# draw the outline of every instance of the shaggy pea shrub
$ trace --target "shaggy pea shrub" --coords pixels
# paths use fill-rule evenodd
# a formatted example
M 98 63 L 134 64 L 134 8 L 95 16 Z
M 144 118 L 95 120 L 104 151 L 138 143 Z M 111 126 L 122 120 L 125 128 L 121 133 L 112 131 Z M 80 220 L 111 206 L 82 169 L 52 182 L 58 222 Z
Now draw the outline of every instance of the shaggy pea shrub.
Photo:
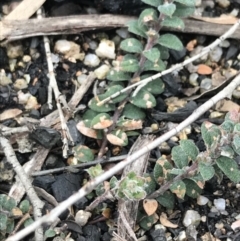
M 161 28 L 165 26 L 180 29 L 184 29 L 184 23 L 181 17 L 186 17 L 194 13 L 195 0 L 176 0 L 172 1 L 154 0 L 141 0 L 150 7 L 142 11 L 138 19 L 130 22 L 128 25 L 128 30 L 133 36 L 122 41 L 120 45 L 123 55 L 118 57 L 112 64 L 113 66 L 106 77 L 108 81 L 107 90 L 101 94 L 96 95 L 90 100 L 88 105 L 89 109 L 84 114 L 82 120 L 77 126 L 80 132 L 85 135 L 102 141 L 100 157 L 108 141 L 113 145 L 124 146 L 128 145 L 128 136 L 139 134 L 134 130 L 142 129 L 143 120 L 145 119 L 145 114 L 144 109 L 152 108 L 156 106 L 156 101 L 155 96 L 161 94 L 164 90 L 164 84 L 160 78 L 154 80 L 147 84 L 136 94 L 131 92 L 123 93 L 104 104 L 98 104 L 103 100 L 109 97 L 115 93 L 120 92 L 125 87 L 149 77 L 155 72 L 159 72 L 165 70 L 166 66 L 166 62 L 169 57 L 169 49 L 180 51 L 183 47 L 181 40 L 173 34 L 168 33 L 160 34 Z

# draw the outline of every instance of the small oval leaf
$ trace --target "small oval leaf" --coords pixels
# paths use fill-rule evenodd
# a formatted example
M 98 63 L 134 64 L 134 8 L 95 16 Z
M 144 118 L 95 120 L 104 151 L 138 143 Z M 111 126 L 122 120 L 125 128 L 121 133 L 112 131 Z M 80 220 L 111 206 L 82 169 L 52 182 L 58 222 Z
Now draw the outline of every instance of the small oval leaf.
M 123 40 L 120 45 L 120 48 L 125 51 L 131 53 L 141 53 L 143 51 L 143 47 L 142 43 L 138 40 L 134 38 L 130 38 Z
M 109 135 L 108 133 L 107 136 L 108 141 L 114 145 L 121 146 L 126 146 L 128 143 L 128 138 L 125 132 L 124 132 L 120 130 L 114 130 L 116 131 L 112 131 Z
M 141 108 L 146 108 L 146 109 L 155 107 L 156 105 L 156 100 L 154 96 L 149 92 L 144 90 L 140 90 L 137 94 L 136 96 L 130 98 L 130 102 L 135 105 Z

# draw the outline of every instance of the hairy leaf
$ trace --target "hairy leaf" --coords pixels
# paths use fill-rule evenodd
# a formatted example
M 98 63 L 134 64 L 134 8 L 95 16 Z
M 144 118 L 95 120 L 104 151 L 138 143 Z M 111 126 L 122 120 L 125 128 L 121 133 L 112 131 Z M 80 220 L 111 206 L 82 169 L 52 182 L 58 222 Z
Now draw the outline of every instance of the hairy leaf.
M 184 29 L 185 25 L 182 19 L 178 18 L 180 17 L 172 16 L 174 17 L 167 17 L 161 22 L 161 26 L 169 27 L 174 28 L 180 29 Z
M 91 128 L 91 120 L 83 120 L 85 121 L 81 121 L 77 124 L 76 128 L 77 126 L 77 128 L 82 134 L 91 138 L 98 139 L 102 139 L 103 135 L 103 134 L 102 130 L 95 130 Z
M 137 94 L 136 96 L 130 98 L 130 102 L 138 107 L 142 108 L 146 108 L 146 109 L 155 107 L 156 105 L 156 100 L 154 96 L 149 92 L 148 91 L 140 90 Z
M 97 112 L 106 112 L 113 111 L 115 109 L 115 105 L 106 103 L 107 104 L 104 104 L 100 106 L 97 105 L 99 101 L 104 100 L 99 98 L 99 100 L 98 102 L 94 96 L 89 102 L 88 104 L 89 108 Z
M 144 112 L 138 107 L 130 103 L 126 104 L 123 110 L 123 114 L 121 114 L 127 118 L 132 119 L 137 119 L 135 120 L 141 119 L 145 119 L 145 115 L 146 116 Z
M 82 119 L 85 120 L 90 120 L 94 118 L 97 114 L 100 114 L 98 112 L 94 111 L 91 109 L 87 109 L 85 113 L 83 114 Z
M 125 72 L 129 72 L 133 73 L 137 71 L 139 68 L 139 64 L 138 60 L 135 56 L 129 55 L 125 55 L 123 59 L 120 64 L 120 69 Z
M 120 48 L 125 51 L 131 53 L 141 53 L 143 51 L 143 47 L 142 43 L 138 40 L 134 38 L 130 38 L 123 40 L 120 45 Z
M 148 30 L 146 26 L 143 26 L 139 27 L 138 20 L 134 20 L 130 21 L 127 25 L 128 27 L 128 31 L 135 34 L 140 36 L 144 38 L 148 38 L 147 37 L 146 33 Z
M 157 47 L 160 52 L 161 58 L 163 60 L 167 60 L 168 59 L 170 55 L 169 56 L 169 52 L 168 48 L 165 47 L 160 45 L 158 45 L 157 44 L 156 49 Z
M 173 15 L 174 16 L 180 17 L 184 18 L 190 16 L 194 14 L 195 8 L 193 7 L 188 7 L 184 5 L 180 4 L 176 2 L 175 1 L 176 7 L 176 9 Z
M 140 227 L 144 230 L 146 231 L 151 229 L 154 223 L 154 214 L 150 216 L 147 216 L 143 217 L 139 223 Z
M 176 5 L 174 3 L 170 3 L 166 2 L 162 5 L 158 6 L 158 8 L 159 12 L 167 16 L 170 16 L 171 17 L 175 11 L 176 9 Z
M 228 132 L 228 133 L 233 131 L 234 127 L 234 122 L 230 120 L 228 120 L 224 121 L 221 125 L 221 128 L 227 132 Z
M 235 183 L 239 183 L 240 181 L 240 173 L 239 168 L 235 160 L 232 159 L 227 157 L 222 156 L 216 159 L 216 163 L 218 166 L 222 171 L 229 179 Z
M 150 24 L 152 22 L 157 22 L 158 20 L 158 15 L 156 10 L 152 8 L 148 8 L 148 9 L 143 10 L 138 19 L 138 23 L 141 28 L 142 26 Z
M 155 191 L 156 187 L 156 183 L 154 178 L 152 174 L 146 173 L 144 174 L 145 184 L 144 188 L 147 194 L 150 194 Z
M 144 90 L 145 90 L 155 95 L 159 95 L 159 94 L 163 93 L 165 85 L 164 85 L 163 81 L 159 78 L 157 78 L 150 82 L 141 89 Z M 142 76 L 141 75 L 141 79 L 145 79 L 152 76 L 153 75 L 149 75 L 147 74 Z
M 72 149 L 74 156 L 77 160 L 77 161 L 81 163 L 84 162 L 89 162 L 93 160 L 94 160 L 94 156 L 92 150 L 86 146 L 82 145 L 78 145 L 72 148 Z
M 153 174 L 153 175 L 155 179 L 158 184 L 161 184 L 163 180 L 168 180 L 172 178 L 174 176 L 170 174 L 170 172 L 172 169 L 173 168 L 169 161 L 163 156 L 157 160 L 157 161 L 154 167 Z
M 111 132 L 112 133 L 107 134 L 107 137 L 108 141 L 114 145 L 121 146 L 126 146 L 128 143 L 128 139 L 126 133 L 120 130 L 115 130 Z
M 210 165 L 207 164 L 203 162 L 199 162 L 198 168 L 201 175 L 205 181 L 209 180 L 214 176 L 215 172 L 214 168 Z
M 181 40 L 179 38 L 172 34 L 164 34 L 159 37 L 158 42 L 159 44 L 165 47 L 179 51 L 183 49 L 183 46 Z
M 96 165 L 91 167 L 87 169 L 85 169 L 86 171 L 92 179 L 100 175 L 105 171 L 102 170 L 102 166 L 99 164 Z
M 154 63 L 148 60 L 146 60 L 144 67 L 144 71 L 148 71 L 152 70 L 153 71 L 157 71 L 157 72 L 165 70 L 166 66 L 164 62 L 160 59 L 155 63 Z
M 28 200 L 24 200 L 20 203 L 19 207 L 23 213 L 24 214 L 28 212 L 30 208 L 30 204 Z
M 191 6 L 195 6 L 195 0 L 173 0 L 176 2 L 180 3 L 184 5 Z
M 0 231 L 3 231 L 7 229 L 7 221 L 8 219 L 6 214 L 2 213 L 0 213 Z
M 184 179 L 183 182 L 185 183 L 186 187 L 186 193 L 189 197 L 196 198 L 202 193 L 202 189 L 200 188 L 199 187 L 193 180 L 189 179 Z
M 130 74 L 119 70 L 113 69 L 111 69 L 108 73 L 106 77 L 108 80 L 115 81 L 127 81 L 131 78 Z
M 159 52 L 158 48 L 150 48 L 152 49 L 143 51 L 143 55 L 149 60 L 154 63 L 158 61 L 160 57 L 160 50 Z
M 186 191 L 186 186 L 184 182 L 182 181 L 175 181 L 170 187 L 170 189 L 178 198 L 183 199 L 185 195 Z
M 163 206 L 168 209 L 172 209 L 174 208 L 175 198 L 173 194 L 174 193 L 169 192 L 171 191 L 168 191 L 164 192 L 164 193 L 155 199 Z
M 140 0 L 143 2 L 147 4 L 152 6 L 157 7 L 162 4 L 163 4 L 163 0 Z
M 109 115 L 106 113 L 102 113 L 100 114 L 99 114 L 92 119 L 91 126 L 94 129 L 104 129 L 112 125 L 113 123 L 113 121 L 111 119 L 110 115 Z
M 52 229 L 47 229 L 44 234 L 45 237 L 47 238 L 51 238 L 56 236 L 56 232 Z

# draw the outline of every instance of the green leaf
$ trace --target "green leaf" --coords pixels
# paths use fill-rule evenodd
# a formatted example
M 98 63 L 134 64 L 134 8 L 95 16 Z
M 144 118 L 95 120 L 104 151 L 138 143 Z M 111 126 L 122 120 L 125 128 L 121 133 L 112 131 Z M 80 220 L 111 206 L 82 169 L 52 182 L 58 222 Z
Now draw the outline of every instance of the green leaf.
M 148 60 L 147 59 L 144 65 L 144 71 L 148 71 L 152 70 L 153 71 L 157 71 L 157 72 L 165 70 L 166 66 L 164 62 L 160 59 L 155 63 L 152 62 Z
M 130 103 L 127 103 L 124 108 L 123 111 L 122 115 L 126 117 L 126 118 L 133 119 L 137 119 L 135 120 L 141 119 L 145 119 L 146 115 L 145 114 L 141 109 L 134 105 Z
M 159 44 L 165 47 L 179 51 L 183 49 L 183 46 L 181 40 L 179 38 L 172 34 L 164 34 L 159 37 L 158 42 Z
M 104 194 L 105 193 L 105 189 L 103 184 L 102 183 L 98 185 L 97 185 L 95 189 L 95 192 L 97 196 L 100 196 Z
M 122 71 L 114 69 L 111 69 L 108 73 L 106 77 L 108 80 L 115 81 L 128 81 L 131 77 L 129 73 L 126 73 Z
M 230 146 L 226 145 L 227 146 L 222 146 L 219 148 L 221 151 L 221 156 L 225 156 L 231 158 L 233 158 L 235 154 L 234 151 Z
M 230 120 L 228 120 L 224 121 L 221 125 L 221 128 L 227 132 L 229 133 L 233 131 L 234 129 L 234 122 Z
M 91 109 L 87 109 L 85 113 L 83 114 L 82 119 L 85 120 L 91 120 L 99 113 L 95 111 L 94 111 Z
M 180 17 L 172 16 L 174 17 L 167 17 L 161 22 L 161 26 L 169 27 L 174 28 L 180 29 L 184 29 L 185 25 L 182 19 L 178 18 Z
M 192 161 L 194 161 L 197 157 L 199 153 L 199 151 L 197 147 L 192 140 L 181 140 L 180 143 L 180 145 L 183 150 Z
M 195 0 L 174 0 L 174 1 L 184 5 L 191 6 L 195 6 Z
M 156 199 L 159 203 L 160 204 L 166 208 L 168 209 L 172 209 L 174 208 L 175 200 L 175 196 L 169 191 L 164 192 L 163 194 L 156 198 Z
M 189 179 L 184 179 L 183 182 L 185 183 L 186 187 L 186 193 L 189 197 L 196 198 L 202 193 L 202 189 L 200 188 L 199 187 L 193 180 Z
M 95 130 L 91 128 L 91 120 L 83 120 L 85 121 L 81 121 L 77 124 L 76 128 L 77 126 L 77 128 L 82 134 L 91 138 L 98 139 L 102 139 L 103 137 L 103 131 L 101 130 Z
M 91 126 L 94 129 L 105 129 L 112 125 L 113 123 L 113 121 L 111 119 L 110 115 L 109 115 L 106 113 L 102 113 L 100 114 L 99 114 L 92 119 Z
M 102 166 L 99 164 L 96 165 L 91 167 L 87 169 L 84 170 L 89 174 L 89 175 L 91 178 L 92 179 L 100 175 L 105 171 L 102 170 Z
M 142 120 L 134 120 L 126 119 L 125 116 L 121 116 L 118 120 L 117 123 L 117 127 L 123 131 L 127 131 L 132 130 L 142 129 L 142 124 L 143 124 Z
M 1 208 L 6 211 L 10 211 L 9 212 L 15 207 L 16 207 L 17 203 L 16 203 L 15 199 L 4 194 L 0 194 L 0 208 Z
M 150 82 L 141 89 L 144 90 L 145 90 L 155 95 L 159 95 L 159 94 L 163 93 L 165 85 L 161 79 L 159 78 L 157 78 Z M 149 77 L 153 75 L 144 75 L 140 77 L 142 78 L 140 79 L 144 79 Z
M 12 219 L 8 218 L 7 223 L 6 233 L 10 234 L 10 232 L 11 234 L 14 229 L 15 224 L 14 219 Z M 1 241 L 1 237 L 0 239 Z
M 181 199 L 183 199 L 185 195 L 186 191 L 186 186 L 184 182 L 182 181 L 175 181 L 172 185 L 171 183 L 170 189 L 172 192 L 172 193 L 176 194 L 177 197 Z
M 215 171 L 215 175 L 217 178 L 219 184 L 222 182 L 223 178 L 223 173 L 221 169 L 215 164 L 213 166 Z
M 143 217 L 139 223 L 140 227 L 144 230 L 147 231 L 151 229 L 154 223 L 154 214 L 150 216 L 147 216 Z
M 240 173 L 239 168 L 235 160 L 232 159 L 227 157 L 222 156 L 216 159 L 216 163 L 218 166 L 222 171 L 229 179 L 235 183 L 239 183 L 240 181 Z
M 181 169 L 173 168 L 172 171 L 171 169 L 169 173 L 176 175 L 181 175 L 185 173 L 185 170 Z
M 120 45 L 120 48 L 125 51 L 131 53 L 141 53 L 143 51 L 143 47 L 142 43 L 138 40 L 134 38 L 130 38 L 123 40 Z
M 176 5 L 174 3 L 170 3 L 166 2 L 162 5 L 158 6 L 158 8 L 159 12 L 167 16 L 170 16 L 171 17 L 175 11 L 176 9 Z
M 118 179 L 114 176 L 113 175 L 109 182 L 110 184 L 110 189 L 112 189 L 116 187 L 117 187 L 118 181 Z
M 162 4 L 163 4 L 163 0 L 140 0 L 143 2 L 147 4 L 152 6 L 157 7 Z
M 7 228 L 7 221 L 8 219 L 6 214 L 2 213 L 0 213 L 0 231 L 5 231 Z
M 154 177 L 156 182 L 159 184 L 160 184 L 164 181 L 162 180 L 168 180 L 172 178 L 174 176 L 170 174 L 170 172 L 172 169 L 173 168 L 169 161 L 163 156 L 161 156 L 157 161 L 154 167 L 153 174 Z
M 147 37 L 146 33 L 148 30 L 146 26 L 139 27 L 138 22 L 138 20 L 134 20 L 130 21 L 127 25 L 128 27 L 128 31 L 135 34 L 140 36 L 144 38 L 148 38 Z
M 149 92 L 144 90 L 140 90 L 136 95 L 136 96 L 130 98 L 130 102 L 136 106 L 142 108 L 149 109 L 147 108 L 152 108 L 156 106 L 156 100 L 154 96 Z
M 32 224 L 33 222 L 34 224 L 34 220 L 32 218 L 28 218 L 28 219 L 24 221 L 24 227 L 26 227 Z
M 144 190 L 146 191 L 147 195 L 148 195 L 155 191 L 156 189 L 156 183 L 154 179 L 153 175 L 149 174 L 150 173 L 145 173 L 144 176 L 145 181 Z
M 109 87 L 107 91 L 103 94 L 98 96 L 102 100 L 109 97 L 115 93 L 120 92 L 123 88 L 122 86 L 118 84 L 117 86 L 116 84 L 114 85 Z M 125 93 L 121 93 L 120 95 L 115 98 L 111 99 L 109 102 L 109 103 L 114 104 L 118 103 L 125 99 L 127 96 L 127 94 Z
M 236 133 L 240 134 L 240 123 L 238 123 L 234 125 L 234 127 L 233 132 Z M 225 120 L 224 122 L 226 122 Z
M 79 163 L 89 162 L 94 160 L 94 155 L 91 149 L 86 146 L 82 145 L 81 146 L 80 144 L 72 148 L 73 153 L 75 158 L 76 158 Z
M 128 145 L 128 139 L 126 133 L 120 130 L 115 130 L 111 132 L 112 133 L 107 134 L 107 138 L 110 143 L 114 145 L 120 146 L 124 146 Z
M 106 112 L 113 111 L 115 109 L 115 105 L 106 103 L 107 104 L 104 104 L 100 106 L 96 105 L 98 104 L 98 102 L 94 96 L 89 102 L 88 104 L 89 108 L 97 112 Z M 99 101 L 103 100 L 104 99 L 100 99 L 99 97 Z
M 157 44 L 156 49 L 157 47 L 160 52 L 161 58 L 163 60 L 167 60 L 168 59 L 170 55 L 169 56 L 169 52 L 168 48 L 167 48 L 163 46 L 158 45 Z
M 28 212 L 30 208 L 30 204 L 28 200 L 24 200 L 20 203 L 19 207 L 23 213 L 24 214 Z
M 154 63 L 157 62 L 160 57 L 160 50 L 159 52 L 158 48 L 150 48 L 152 49 L 143 51 L 143 55 L 149 60 Z
M 129 72 L 133 73 L 137 71 L 139 68 L 139 64 L 138 60 L 135 56 L 129 55 L 125 55 L 123 59 L 120 64 L 120 69 L 125 72 Z
M 210 165 L 207 164 L 203 162 L 199 162 L 198 168 L 201 175 L 205 181 L 209 180 L 214 176 L 215 172 L 214 168 Z
M 182 17 L 180 18 L 185 18 L 194 14 L 195 10 L 195 8 L 193 7 L 188 7 L 183 5 L 176 2 L 175 5 L 176 3 L 176 9 L 173 15 L 173 16 Z
M 141 27 L 145 25 L 147 25 L 152 22 L 157 22 L 158 20 L 158 15 L 156 10 L 152 8 L 148 8 L 148 9 L 143 10 L 138 19 L 138 25 Z
M 56 233 L 53 229 L 49 229 L 45 231 L 44 236 L 47 238 L 55 237 L 56 235 Z

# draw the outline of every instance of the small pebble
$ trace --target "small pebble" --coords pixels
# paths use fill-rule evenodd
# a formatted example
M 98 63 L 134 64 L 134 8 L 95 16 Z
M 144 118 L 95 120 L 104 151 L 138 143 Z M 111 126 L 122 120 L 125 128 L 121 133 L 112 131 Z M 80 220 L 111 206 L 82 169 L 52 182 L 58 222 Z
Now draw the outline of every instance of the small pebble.
M 197 227 L 200 223 L 201 219 L 201 217 L 197 211 L 192 210 L 188 210 L 185 214 L 184 216 L 183 223 L 184 226 L 187 227 L 191 225 L 193 225 Z
M 215 4 L 216 3 L 212 0 L 206 0 L 202 2 L 202 7 L 205 8 L 207 7 L 214 8 Z
M 90 49 L 95 50 L 97 49 L 98 45 L 98 43 L 97 42 L 92 40 L 92 42 L 91 40 L 88 44 Z
M 211 89 L 212 85 L 212 79 L 208 78 L 205 78 L 201 81 L 200 86 L 203 90 L 207 90 Z
M 228 48 L 230 46 L 230 42 L 227 40 L 222 41 L 219 45 L 219 46 L 223 48 Z
M 93 54 L 90 54 L 90 53 L 86 55 L 84 60 L 84 64 L 90 67 L 95 67 L 99 65 L 100 61 L 100 60 L 97 55 Z
M 218 5 L 224 8 L 226 8 L 230 5 L 230 1 L 228 0 L 216 0 L 216 3 L 218 3 Z
M 102 39 L 98 47 L 95 52 L 96 52 L 96 53 L 99 57 L 104 58 L 115 59 L 116 54 L 115 53 L 115 46 L 114 42 L 106 39 Z
M 84 81 L 86 80 L 88 76 L 84 74 L 82 74 L 78 76 L 77 79 L 78 83 L 81 85 L 86 82 Z
M 80 225 L 80 226 L 84 226 L 88 221 L 88 220 L 91 216 L 92 214 L 89 212 L 82 210 L 80 210 L 76 213 L 75 218 L 76 223 Z
M 28 88 L 28 84 L 26 80 L 22 78 L 18 79 L 14 82 L 14 85 L 13 85 L 15 89 L 20 90 Z
M 178 236 L 177 240 L 180 241 L 187 241 L 186 231 L 185 233 L 185 231 L 181 231 Z
M 102 65 L 94 71 L 94 72 L 98 79 L 102 80 L 105 79 L 106 76 L 110 69 L 108 65 L 104 64 L 105 65 Z
M 31 56 L 27 55 L 24 55 L 22 59 L 23 61 L 23 62 L 27 63 L 31 61 Z
M 12 80 L 8 77 L 6 75 L 5 71 L 2 69 L 0 73 L 0 84 L 1 86 L 5 86 L 12 83 Z
M 214 204 L 217 209 L 217 210 L 222 211 L 224 211 L 226 207 L 226 203 L 225 199 L 221 198 L 217 198 L 219 199 L 214 199 Z
M 191 57 L 195 56 L 201 53 L 204 47 L 205 46 L 198 45 L 200 46 L 197 46 L 192 52 L 191 50 L 190 57 Z M 203 61 L 203 62 L 207 61 L 208 55 L 209 54 L 206 54 L 204 55 L 200 58 L 199 59 L 194 61 L 194 63 L 199 63 Z
M 206 205 L 208 203 L 209 199 L 201 195 L 197 198 L 197 201 L 198 205 L 203 206 L 201 205 Z
M 197 73 L 191 73 L 189 77 L 189 82 L 192 86 L 196 86 L 195 87 L 199 85 L 197 80 L 199 76 Z
M 231 16 L 237 17 L 239 13 L 239 9 L 238 8 L 234 8 L 230 13 Z
M 218 62 L 220 60 L 223 53 L 223 51 L 221 47 L 218 46 L 216 47 L 211 51 L 210 50 L 209 56 L 211 61 L 216 62 Z
M 22 44 L 18 42 L 13 42 L 15 43 L 8 43 L 7 48 L 7 54 L 10 59 L 14 59 L 19 57 L 22 56 L 23 56 L 23 48 Z
M 212 68 L 207 65 L 203 64 L 199 64 L 198 66 L 197 73 L 201 75 L 208 75 L 212 74 Z

